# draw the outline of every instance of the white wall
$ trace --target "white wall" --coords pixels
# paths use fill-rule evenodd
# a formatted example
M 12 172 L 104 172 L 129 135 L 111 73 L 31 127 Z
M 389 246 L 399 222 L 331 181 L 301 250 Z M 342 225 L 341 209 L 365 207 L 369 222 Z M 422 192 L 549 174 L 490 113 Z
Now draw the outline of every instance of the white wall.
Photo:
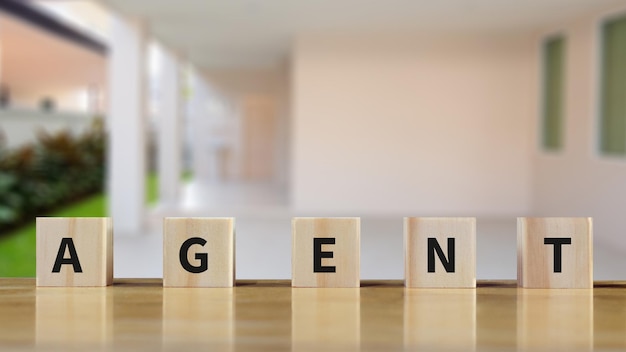
M 599 76 L 601 71 L 600 50 L 600 26 L 605 17 L 620 13 L 620 9 L 595 14 L 567 23 L 544 32 L 536 38 L 535 55 L 537 62 L 533 74 L 536 78 L 536 86 L 540 85 L 541 68 L 539 64 L 541 40 L 547 35 L 557 32 L 564 34 L 567 42 L 566 61 L 565 122 L 564 149 L 557 153 L 544 153 L 539 146 L 539 138 L 541 129 L 539 113 L 533 128 L 537 131 L 533 163 L 535 172 L 533 209 L 535 213 L 542 216 L 594 216 L 594 240 L 625 250 L 626 223 L 624 213 L 626 206 L 626 158 L 617 158 L 602 156 L 598 150 L 599 98 Z M 534 102 L 538 112 L 540 104 L 538 93 Z
M 32 110 L 8 109 L 4 108 L 0 110 L 0 132 L 5 140 L 7 147 L 14 148 L 29 143 L 36 142 L 38 130 L 42 130 L 51 133 L 68 130 L 76 134 L 83 132 L 92 125 L 94 116 L 90 114 L 84 114 L 64 112 L 53 112 L 49 113 Z
M 532 50 L 530 37 L 465 39 L 380 37 L 361 38 L 309 36 L 299 38 L 293 54 L 292 199 L 296 211 L 309 212 L 361 214 L 451 215 L 456 214 L 500 216 L 525 214 L 529 211 L 531 187 L 531 117 L 534 112 L 530 104 Z
M 19 87 L 15 90 L 11 90 L 11 99 L 10 106 L 18 108 L 35 110 L 37 109 L 41 110 L 41 103 L 44 98 L 51 98 L 54 102 L 54 109 L 62 112 L 100 114 L 103 110 L 99 107 L 91 107 L 89 101 L 88 86 L 81 87 L 77 86 L 66 87 L 57 86 L 55 87 L 47 87 L 45 91 L 34 87 Z

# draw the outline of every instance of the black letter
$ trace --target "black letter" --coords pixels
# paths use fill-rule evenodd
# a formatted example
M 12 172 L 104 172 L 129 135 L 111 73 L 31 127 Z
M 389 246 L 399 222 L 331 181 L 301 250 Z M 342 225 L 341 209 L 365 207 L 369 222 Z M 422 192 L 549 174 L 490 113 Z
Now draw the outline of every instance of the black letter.
M 435 250 L 438 256 L 442 263 L 447 273 L 455 272 L 455 238 L 447 238 L 448 246 L 448 258 L 447 261 L 440 246 L 436 238 L 428 238 L 427 246 L 428 256 L 428 273 L 435 273 Z
M 205 253 L 196 253 L 194 258 L 200 261 L 200 266 L 194 266 L 189 263 L 187 254 L 189 249 L 192 245 L 197 244 L 204 246 L 207 241 L 202 238 L 197 237 L 193 237 L 186 240 L 182 245 L 180 249 L 179 256 L 180 262 L 185 270 L 191 273 L 200 273 L 206 271 L 208 268 L 208 255 Z
M 321 261 L 322 258 L 333 258 L 333 252 L 322 252 L 321 248 L 323 244 L 335 244 L 335 238 L 314 238 L 314 251 L 313 260 L 314 272 L 336 272 L 336 266 L 322 266 Z
M 571 245 L 571 238 L 544 238 L 544 244 L 550 244 L 554 245 L 554 273 L 561 273 L 562 249 L 563 244 Z
M 61 265 L 66 264 L 72 264 L 75 273 L 82 273 L 82 269 L 80 264 L 72 238 L 62 238 L 58 253 L 53 268 L 52 273 L 60 273 Z M 65 248 L 69 249 L 70 258 L 64 258 Z

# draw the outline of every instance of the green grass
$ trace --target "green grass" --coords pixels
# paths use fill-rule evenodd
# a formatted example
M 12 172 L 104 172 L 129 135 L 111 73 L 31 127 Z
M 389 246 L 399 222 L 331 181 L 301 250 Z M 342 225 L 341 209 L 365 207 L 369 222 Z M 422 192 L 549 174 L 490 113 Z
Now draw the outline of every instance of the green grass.
M 35 277 L 36 253 L 36 229 L 34 219 L 32 222 L 0 237 L 0 277 Z M 46 216 L 61 217 L 97 217 L 106 216 L 106 197 L 102 194 L 98 194 L 67 206 L 49 214 L 42 214 Z
M 33 221 L 8 233 L 0 235 L 0 277 L 35 277 L 36 273 L 36 228 L 34 218 Z M 107 216 L 107 196 L 104 194 L 98 194 L 62 208 L 49 214 L 42 214 L 42 216 L 61 217 L 100 217 Z M 149 173 L 146 180 L 146 200 L 147 204 L 155 204 L 158 200 L 158 175 L 155 173 Z M 186 172 L 181 176 L 186 183 L 192 178 L 191 173 Z
M 147 175 L 146 180 L 146 193 L 145 195 L 147 204 L 155 204 L 158 200 L 159 192 L 158 175 L 154 172 L 152 172 Z
M 159 180 L 157 172 L 151 172 L 147 174 L 146 183 L 146 200 L 147 204 L 151 205 L 157 203 L 159 196 L 159 186 L 158 182 Z M 184 183 L 192 181 L 193 176 L 192 172 L 188 171 L 182 171 L 181 178 Z

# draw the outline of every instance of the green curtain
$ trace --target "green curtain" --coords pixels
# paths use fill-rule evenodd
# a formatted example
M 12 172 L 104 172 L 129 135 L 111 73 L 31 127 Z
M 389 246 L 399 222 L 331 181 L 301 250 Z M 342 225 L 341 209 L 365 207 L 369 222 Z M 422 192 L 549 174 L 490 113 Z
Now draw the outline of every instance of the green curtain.
M 603 27 L 602 58 L 602 90 L 601 113 L 601 150 L 604 154 L 626 156 L 626 16 L 618 19 L 606 22 Z
M 544 84 L 543 91 L 543 125 L 542 144 L 545 150 L 560 150 L 563 145 L 563 112 L 565 67 L 564 63 L 565 57 L 565 40 L 561 37 L 554 37 L 545 41 L 543 49 L 543 80 Z

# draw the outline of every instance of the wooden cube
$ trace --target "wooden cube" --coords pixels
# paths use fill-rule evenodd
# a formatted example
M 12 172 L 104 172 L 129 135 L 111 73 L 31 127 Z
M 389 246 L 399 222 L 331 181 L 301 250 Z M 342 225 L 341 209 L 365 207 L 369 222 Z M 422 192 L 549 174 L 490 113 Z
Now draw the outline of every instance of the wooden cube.
M 163 287 L 233 287 L 235 282 L 234 225 L 234 218 L 164 218 L 163 265 Z
M 36 233 L 37 261 L 36 265 L 37 277 L 37 286 L 104 286 L 111 285 L 113 280 L 113 243 L 112 222 L 110 218 L 48 218 L 38 217 L 36 221 Z
M 526 288 L 593 288 L 593 253 L 592 218 L 518 218 L 518 286 Z
M 421 218 L 411 217 L 404 220 L 405 260 L 405 286 L 411 288 L 476 288 L 476 218 Z
M 292 223 L 292 287 L 360 287 L 360 218 L 293 218 Z

